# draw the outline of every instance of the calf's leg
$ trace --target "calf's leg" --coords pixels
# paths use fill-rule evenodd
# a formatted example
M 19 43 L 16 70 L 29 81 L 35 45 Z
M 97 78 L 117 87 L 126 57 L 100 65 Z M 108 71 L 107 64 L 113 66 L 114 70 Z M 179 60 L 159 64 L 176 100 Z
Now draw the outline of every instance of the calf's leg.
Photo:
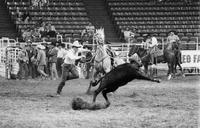
M 109 93 L 109 91 L 108 90 L 104 90 L 103 89 L 102 94 L 106 101 L 106 106 L 109 106 L 110 105 L 110 101 L 108 100 L 107 93 Z
M 160 83 L 160 80 L 152 78 L 149 77 L 140 72 L 139 71 L 136 79 L 148 80 L 149 81 Z

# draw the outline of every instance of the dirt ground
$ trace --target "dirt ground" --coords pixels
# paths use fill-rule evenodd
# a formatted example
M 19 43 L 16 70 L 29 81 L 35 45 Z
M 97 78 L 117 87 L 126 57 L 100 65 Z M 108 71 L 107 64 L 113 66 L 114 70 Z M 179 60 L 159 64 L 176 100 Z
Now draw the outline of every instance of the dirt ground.
M 0 79 L 0 128 L 198 128 L 199 118 L 199 86 L 200 76 L 188 76 L 184 78 L 178 77 L 168 82 L 164 76 L 161 83 L 155 83 L 139 80 L 134 80 L 127 85 L 118 89 L 115 93 L 108 96 L 111 102 L 111 106 L 109 108 L 95 111 L 84 110 L 78 111 L 72 110 L 71 106 L 71 102 L 74 97 L 80 97 L 87 101 L 92 101 L 92 96 L 85 94 L 89 81 L 84 79 L 74 80 L 67 82 L 60 97 L 51 97 L 47 96 L 55 94 L 59 81 L 43 80 L 24 80 L 20 81 Z M 105 102 L 101 94 L 97 98 L 97 103 L 103 103 Z

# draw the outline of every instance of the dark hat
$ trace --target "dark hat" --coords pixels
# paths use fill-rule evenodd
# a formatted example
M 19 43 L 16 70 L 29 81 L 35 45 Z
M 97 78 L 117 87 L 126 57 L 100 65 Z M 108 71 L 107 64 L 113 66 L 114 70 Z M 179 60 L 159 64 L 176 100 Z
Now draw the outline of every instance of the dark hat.
M 158 36 L 158 34 L 156 33 L 152 33 L 151 36 Z
M 64 48 L 65 46 L 65 44 L 63 43 L 59 43 L 58 46 L 60 46 Z
M 106 41 L 105 44 L 112 44 L 108 41 Z
M 176 34 L 177 32 L 174 30 L 170 30 L 168 33 L 168 34 L 172 32 Z
M 55 46 L 56 46 L 56 42 L 54 41 L 49 44 Z

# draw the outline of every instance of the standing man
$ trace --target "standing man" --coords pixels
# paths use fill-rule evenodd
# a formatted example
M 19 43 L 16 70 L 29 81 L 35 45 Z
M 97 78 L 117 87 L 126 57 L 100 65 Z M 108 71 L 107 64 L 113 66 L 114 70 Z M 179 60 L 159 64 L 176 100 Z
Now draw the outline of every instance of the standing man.
M 28 65 L 27 65 L 29 60 L 27 51 L 25 50 L 27 49 L 22 48 L 22 49 L 19 53 L 18 57 L 19 69 L 18 78 L 21 79 L 27 79 L 28 77 Z
M 46 64 L 46 55 L 44 49 L 45 51 L 45 47 L 43 45 L 39 45 L 37 46 L 38 50 L 37 59 L 38 69 L 37 69 L 41 76 L 46 77 L 48 76 L 44 71 Z
M 82 47 L 82 45 L 80 45 L 78 41 L 75 41 L 72 45 L 72 49 L 70 49 L 67 53 L 64 58 L 64 62 L 62 66 L 63 66 L 62 69 L 62 74 L 61 81 L 58 87 L 57 91 L 57 95 L 60 95 L 61 92 L 63 87 L 65 86 L 65 81 L 73 79 L 75 79 L 79 78 L 79 75 L 75 65 L 75 61 L 80 59 L 84 56 L 78 56 L 78 48 Z
M 56 46 L 56 42 L 52 42 L 50 45 L 50 50 L 48 51 L 49 59 L 50 69 L 51 73 L 49 74 L 51 74 L 51 78 L 52 80 L 56 80 L 58 77 L 56 66 L 57 58 L 58 48 Z
M 31 40 L 28 40 L 27 43 L 26 47 L 26 51 L 28 55 L 28 65 L 29 77 L 34 78 L 36 77 L 35 70 L 34 72 L 35 69 L 33 64 L 31 60 L 31 58 L 35 55 L 35 51 L 33 47 L 32 48 L 32 44 Z
M 147 40 L 149 44 L 147 45 L 149 46 L 148 50 L 148 54 L 150 54 L 151 63 L 153 66 L 154 62 L 154 56 L 156 55 L 154 55 L 157 49 L 158 44 L 157 39 L 154 35 L 154 33 L 152 36 L 148 35 Z
M 61 77 L 62 73 L 62 66 L 61 66 L 63 63 L 64 56 L 66 51 L 65 48 L 65 44 L 64 43 L 60 43 L 58 46 L 57 60 L 56 65 L 57 70 L 58 74 L 58 77 Z
M 126 43 L 130 43 L 130 40 L 132 36 L 133 38 L 135 34 L 127 27 L 125 31 L 123 32 L 124 34 L 124 38 Z

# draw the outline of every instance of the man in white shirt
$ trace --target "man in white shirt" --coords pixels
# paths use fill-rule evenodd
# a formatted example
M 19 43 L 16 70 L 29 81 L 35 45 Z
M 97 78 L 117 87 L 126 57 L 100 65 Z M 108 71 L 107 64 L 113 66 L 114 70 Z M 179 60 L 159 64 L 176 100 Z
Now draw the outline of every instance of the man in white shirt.
M 79 74 L 77 70 L 75 65 L 75 61 L 83 58 L 85 56 L 78 56 L 79 51 L 77 50 L 81 47 L 83 46 L 81 45 L 80 45 L 78 41 L 76 41 L 72 44 L 72 48 L 68 51 L 67 52 L 65 56 L 64 57 L 64 62 L 62 66 L 63 66 L 62 68 L 62 72 L 61 81 L 58 87 L 57 91 L 57 95 L 60 95 L 61 92 L 63 87 L 65 86 L 65 81 L 73 79 L 75 79 L 79 78 Z
M 175 52 L 177 60 L 180 64 L 182 63 L 181 60 L 181 53 L 180 48 L 181 46 L 179 37 L 175 34 L 176 32 L 172 30 L 172 31 L 169 32 L 169 36 L 167 38 L 167 45 L 169 46 L 170 44 L 171 50 L 172 48 Z
M 156 52 L 158 44 L 156 37 L 153 35 L 151 37 L 151 41 L 149 43 L 149 47 L 148 52 L 150 55 L 151 59 L 151 63 L 154 64 L 154 53 Z
M 128 26 L 124 32 L 124 38 L 126 42 L 126 43 L 130 43 L 129 42 L 132 36 L 132 39 L 134 37 L 134 33 L 130 30 L 129 30 Z

